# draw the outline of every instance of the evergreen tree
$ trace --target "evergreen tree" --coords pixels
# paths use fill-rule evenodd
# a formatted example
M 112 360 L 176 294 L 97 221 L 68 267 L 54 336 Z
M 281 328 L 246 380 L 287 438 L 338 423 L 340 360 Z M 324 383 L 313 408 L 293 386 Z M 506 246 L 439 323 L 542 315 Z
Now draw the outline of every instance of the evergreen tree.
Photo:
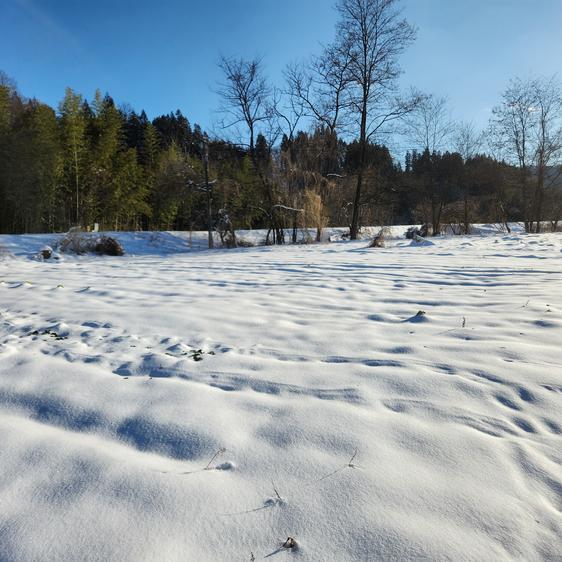
M 84 110 L 82 96 L 74 92 L 71 88 L 67 88 L 64 99 L 59 106 L 59 112 L 61 119 L 62 142 L 64 154 L 63 163 L 63 178 L 66 188 L 68 208 L 68 218 L 69 224 L 73 221 L 77 224 L 83 223 L 84 215 L 81 207 L 87 162 L 88 142 L 86 135 L 87 120 Z
M 15 117 L 11 130 L 10 141 L 6 154 L 7 159 L 4 171 L 4 196 L 11 215 L 10 220 L 12 229 L 27 232 L 37 232 L 54 229 L 57 206 L 57 194 L 61 165 L 61 156 L 59 148 L 56 117 L 52 109 L 31 99 Z
M 116 230 L 123 229 L 138 229 L 143 216 L 150 216 L 151 211 L 147 201 L 148 197 L 148 191 L 142 176 L 142 170 L 137 161 L 136 148 L 123 150 L 116 155 L 113 167 L 113 174 L 111 184 L 111 189 L 105 202 L 104 215 L 110 219 L 112 228 Z
M 154 190 L 152 194 L 151 205 L 153 209 L 154 221 L 153 226 L 159 229 L 171 230 L 174 226 L 182 200 L 186 193 L 188 173 L 188 167 L 182 154 L 176 143 L 172 142 L 170 146 L 161 153 L 157 167 Z

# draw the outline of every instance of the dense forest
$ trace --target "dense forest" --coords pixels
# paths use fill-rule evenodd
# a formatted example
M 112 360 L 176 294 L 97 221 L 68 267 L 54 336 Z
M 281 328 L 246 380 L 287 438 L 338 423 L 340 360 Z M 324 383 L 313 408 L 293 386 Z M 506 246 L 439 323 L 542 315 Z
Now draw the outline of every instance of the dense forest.
M 219 62 L 224 81 L 216 87 L 222 101 L 220 133 L 208 134 L 179 111 L 151 118 L 126 106 L 119 106 L 110 95 L 96 91 L 90 101 L 68 87 L 57 109 L 24 96 L 9 76 L 0 72 L 0 233 L 67 231 L 71 226 L 91 227 L 97 222 L 103 230 L 189 230 L 269 229 L 271 242 L 286 242 L 285 231 L 302 227 L 349 226 L 352 239 L 358 237 L 362 225 L 427 223 L 437 235 L 445 225 L 455 225 L 457 232 L 469 232 L 471 223 L 523 221 L 528 232 L 539 231 L 547 221 L 555 230 L 562 216 L 562 92 L 554 79 L 515 79 L 507 86 L 485 131 L 478 131 L 470 124 L 453 122 L 445 99 L 411 90 L 405 94 L 398 91 L 399 57 L 414 39 L 414 29 L 401 17 L 394 0 L 341 0 L 336 39 L 321 54 L 286 68 L 283 88 L 273 87 L 267 80 L 263 61 L 223 57 Z M 401 155 L 385 146 L 400 136 L 411 148 Z

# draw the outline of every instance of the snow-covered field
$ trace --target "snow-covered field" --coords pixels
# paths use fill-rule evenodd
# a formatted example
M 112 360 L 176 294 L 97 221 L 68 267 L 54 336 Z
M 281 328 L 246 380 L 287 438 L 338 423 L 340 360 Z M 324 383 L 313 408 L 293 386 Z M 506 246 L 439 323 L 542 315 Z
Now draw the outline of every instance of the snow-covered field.
M 0 561 L 154 561 L 221 562 L 269 559 L 326 562 L 397 560 L 530 561 L 561 559 L 562 543 L 562 235 L 492 235 L 441 239 L 426 246 L 395 239 L 384 249 L 366 249 L 366 242 L 183 253 L 175 235 L 123 235 L 128 255 L 121 258 L 77 257 L 47 263 L 30 258 L 50 237 L 0 237 L 0 243 L 17 256 L 0 261 Z M 288 536 L 296 540 L 297 548 L 281 548 Z

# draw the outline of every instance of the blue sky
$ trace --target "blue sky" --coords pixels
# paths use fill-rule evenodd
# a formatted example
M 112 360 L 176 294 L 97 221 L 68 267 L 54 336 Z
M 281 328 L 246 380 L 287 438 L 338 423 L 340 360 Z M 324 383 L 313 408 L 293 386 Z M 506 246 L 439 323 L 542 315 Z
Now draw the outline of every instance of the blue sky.
M 336 17 L 331 0 L 130 0 L 0 0 L 0 68 L 15 78 L 21 91 L 56 106 L 68 85 L 91 99 L 96 88 L 109 92 L 118 103 L 126 102 L 139 111 L 144 108 L 151 117 L 180 108 L 191 121 L 209 128 L 216 119 L 214 112 L 218 103 L 211 89 L 219 77 L 216 65 L 219 54 L 248 56 L 263 55 L 271 81 L 280 81 L 282 69 L 287 62 L 304 58 L 332 38 Z M 403 0 L 405 15 L 418 29 L 418 39 L 403 57 L 403 85 L 414 85 L 424 91 L 447 96 L 454 116 L 483 126 L 507 82 L 513 76 L 562 74 L 562 0 Z

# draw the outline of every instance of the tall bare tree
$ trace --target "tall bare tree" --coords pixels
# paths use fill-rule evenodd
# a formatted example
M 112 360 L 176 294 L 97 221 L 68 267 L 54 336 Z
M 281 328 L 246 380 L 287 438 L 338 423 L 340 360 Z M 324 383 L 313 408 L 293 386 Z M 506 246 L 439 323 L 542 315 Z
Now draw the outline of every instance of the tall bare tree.
M 503 95 L 502 103 L 494 109 L 490 126 L 496 154 L 500 154 L 509 161 L 519 167 L 521 213 L 527 232 L 540 231 L 544 200 L 545 188 L 552 179 L 550 172 L 554 165 L 560 164 L 562 153 L 562 91 L 559 84 L 553 79 L 529 79 L 523 80 L 518 78 L 511 81 Z
M 349 70 L 351 62 L 352 52 L 348 45 L 342 44 L 334 44 L 325 48 L 320 56 L 314 56 L 307 64 L 292 64 L 287 67 L 284 74 L 287 82 L 287 94 L 303 109 L 304 115 L 313 120 L 318 125 L 334 133 L 344 127 L 345 110 L 349 107 L 350 101 L 348 89 L 351 79 Z
M 464 163 L 464 172 L 462 175 L 461 188 L 463 196 L 463 214 L 462 227 L 465 234 L 469 234 L 471 230 L 471 216 L 474 212 L 475 205 L 471 204 L 470 197 L 473 191 L 476 180 L 472 171 L 473 166 L 467 165 L 468 161 L 476 157 L 482 145 L 482 136 L 476 129 L 472 122 L 459 122 L 454 126 L 454 130 L 452 134 L 452 142 L 454 150 L 461 156 Z M 502 217 L 505 213 L 502 210 Z
M 222 100 L 220 111 L 224 117 L 222 124 L 223 128 L 240 131 L 240 127 L 246 128 L 248 137 L 247 145 L 252 155 L 254 151 L 259 125 L 271 118 L 271 95 L 272 91 L 263 73 L 262 60 L 258 58 L 247 60 L 240 58 L 229 58 L 222 56 L 219 62 L 219 66 L 223 73 L 224 82 L 220 85 L 217 91 Z
M 497 154 L 503 154 L 511 162 L 517 164 L 520 170 L 519 183 L 522 217 L 527 231 L 531 230 L 528 197 L 529 168 L 532 161 L 532 141 L 534 122 L 534 96 L 530 81 L 524 81 L 519 78 L 511 82 L 502 96 L 502 103 L 493 109 L 491 124 L 492 140 Z
M 415 96 L 406 100 L 397 96 L 396 83 L 401 71 L 398 64 L 398 58 L 415 38 L 415 30 L 401 15 L 397 0 L 339 0 L 337 7 L 339 15 L 337 44 L 340 52 L 348 48 L 350 54 L 349 71 L 350 114 L 358 131 L 360 153 L 350 232 L 351 239 L 357 239 L 359 228 L 359 211 L 367 161 L 367 147 L 370 140 L 384 132 L 388 125 L 412 111 L 418 102 Z
M 261 210 L 268 218 L 275 243 L 284 243 L 283 229 L 270 168 L 270 151 L 280 133 L 279 117 L 272 89 L 264 76 L 261 59 L 246 60 L 242 58 L 228 58 L 222 57 L 219 62 L 219 66 L 223 73 L 224 81 L 217 90 L 222 100 L 221 111 L 225 117 L 223 128 L 233 128 L 240 132 L 240 126 L 246 129 L 248 142 L 244 143 L 249 149 L 251 160 L 260 180 L 264 192 L 265 202 Z
M 329 166 L 338 160 L 338 136 L 345 132 L 346 124 L 346 111 L 350 103 L 349 88 L 350 78 L 349 67 L 351 60 L 351 50 L 339 44 L 326 46 L 319 56 L 314 56 L 306 63 L 288 65 L 284 73 L 287 87 L 286 93 L 290 100 L 302 110 L 302 116 L 311 120 L 315 133 L 316 140 L 320 141 L 315 144 L 315 161 L 319 163 L 318 171 L 327 177 L 336 173 L 338 170 Z
M 534 219 L 535 225 L 532 229 L 536 232 L 540 232 L 543 217 L 546 189 L 556 183 L 560 176 L 562 171 L 560 166 L 562 154 L 562 89 L 554 78 L 534 80 L 536 124 L 535 139 L 536 145 L 534 157 L 535 171 L 535 186 L 530 219 Z
M 286 136 L 289 141 L 293 140 L 298 127 L 301 120 L 306 114 L 303 102 L 301 99 L 294 97 L 279 89 L 275 88 L 273 92 L 272 111 L 272 119 L 274 123 L 273 129 Z
M 460 122 L 455 125 L 453 135 L 453 147 L 462 157 L 465 162 L 478 154 L 482 147 L 482 134 L 478 132 L 473 122 Z
M 431 152 L 444 150 L 454 130 L 454 125 L 450 115 L 447 98 L 437 96 L 430 94 L 422 97 L 417 106 L 406 119 L 406 124 L 409 136 L 415 147 L 423 150 L 427 149 Z

